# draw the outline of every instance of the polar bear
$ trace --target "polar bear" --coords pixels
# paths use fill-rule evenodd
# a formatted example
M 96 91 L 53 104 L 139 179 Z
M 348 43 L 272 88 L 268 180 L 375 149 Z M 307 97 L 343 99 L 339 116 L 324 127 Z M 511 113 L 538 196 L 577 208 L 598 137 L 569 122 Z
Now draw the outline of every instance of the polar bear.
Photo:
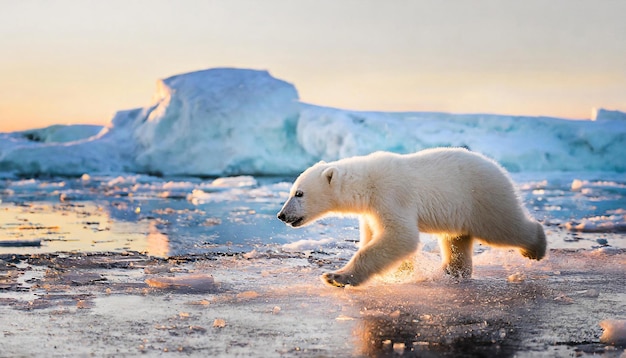
M 287 200 L 277 216 L 280 220 L 293 227 L 299 227 L 310 223 L 327 214 L 357 214 L 360 219 L 360 240 L 359 249 L 348 263 L 338 271 L 322 274 L 324 283 L 340 287 L 347 285 L 357 286 L 364 283 L 375 275 L 383 273 L 413 255 L 418 246 L 420 232 L 435 234 L 439 237 L 444 272 L 452 276 L 462 278 L 470 277 L 472 272 L 472 250 L 474 239 L 495 246 L 516 247 L 527 258 L 539 260 L 545 256 L 547 243 L 542 225 L 527 214 L 506 171 L 495 162 L 480 154 L 461 148 L 436 148 L 405 155 L 383 152 L 349 158 L 327 163 L 322 161 L 305 170 L 294 182 Z

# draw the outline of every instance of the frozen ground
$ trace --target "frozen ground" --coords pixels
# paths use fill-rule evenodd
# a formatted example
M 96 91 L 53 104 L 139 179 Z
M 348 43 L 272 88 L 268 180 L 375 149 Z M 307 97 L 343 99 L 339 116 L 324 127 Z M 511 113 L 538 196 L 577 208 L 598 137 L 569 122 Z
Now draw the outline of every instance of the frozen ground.
M 432 238 L 424 237 L 422 249 L 413 262 L 361 289 L 340 289 L 323 286 L 317 276 L 345 263 L 356 249 L 357 222 L 350 218 L 330 218 L 301 230 L 287 228 L 275 218 L 293 178 L 249 176 L 201 180 L 197 178 L 159 178 L 137 175 L 49 179 L 3 180 L 0 184 L 2 224 L 0 246 L 0 315 L 0 331 L 4 335 L 0 356 L 83 355 L 89 354 L 127 356 L 176 352 L 191 355 L 339 356 L 419 354 L 429 356 L 549 356 L 601 354 L 613 358 L 624 354 L 623 348 L 601 341 L 601 321 L 621 339 L 619 328 L 626 318 L 626 236 L 625 232 L 626 182 L 619 173 L 557 173 L 514 174 L 528 209 L 546 225 L 550 248 L 549 256 L 541 262 L 530 262 L 515 252 L 475 246 L 475 278 L 466 282 L 451 282 L 439 276 L 438 246 Z
M 133 356 L 142 353 L 154 355 L 170 352 L 201 356 L 227 355 L 264 356 L 384 356 L 416 353 L 427 356 L 561 356 L 601 354 L 609 358 L 623 355 L 623 348 L 600 342 L 601 329 L 599 323 L 609 318 L 622 317 L 625 310 L 624 251 L 582 251 L 552 250 L 547 261 L 530 265 L 515 255 L 505 252 L 480 258 L 473 280 L 461 283 L 433 280 L 379 281 L 361 289 L 338 289 L 324 286 L 316 278 L 323 271 L 341 262 L 337 259 L 306 254 L 267 253 L 251 256 L 208 256 L 201 258 L 175 258 L 165 261 L 129 253 L 122 255 L 56 255 L 3 257 L 1 262 L 0 330 L 3 340 L 0 356 L 97 355 Z M 503 260 L 505 265 L 488 263 L 484 261 Z M 185 278 L 190 286 L 174 285 Z

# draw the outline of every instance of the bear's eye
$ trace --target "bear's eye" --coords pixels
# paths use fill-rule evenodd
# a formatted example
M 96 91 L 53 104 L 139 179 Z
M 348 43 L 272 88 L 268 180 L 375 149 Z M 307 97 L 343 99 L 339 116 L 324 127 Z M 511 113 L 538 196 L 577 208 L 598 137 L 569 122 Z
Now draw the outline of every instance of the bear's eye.
M 303 192 L 300 190 L 298 190 L 296 191 L 294 196 L 297 197 L 303 197 Z

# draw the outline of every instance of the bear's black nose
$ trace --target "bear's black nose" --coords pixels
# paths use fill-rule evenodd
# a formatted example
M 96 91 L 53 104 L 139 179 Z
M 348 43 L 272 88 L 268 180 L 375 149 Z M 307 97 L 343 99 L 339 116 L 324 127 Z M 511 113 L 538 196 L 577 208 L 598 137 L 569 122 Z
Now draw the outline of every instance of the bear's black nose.
M 286 215 L 284 213 L 280 212 L 277 216 L 281 221 L 285 221 L 286 217 Z

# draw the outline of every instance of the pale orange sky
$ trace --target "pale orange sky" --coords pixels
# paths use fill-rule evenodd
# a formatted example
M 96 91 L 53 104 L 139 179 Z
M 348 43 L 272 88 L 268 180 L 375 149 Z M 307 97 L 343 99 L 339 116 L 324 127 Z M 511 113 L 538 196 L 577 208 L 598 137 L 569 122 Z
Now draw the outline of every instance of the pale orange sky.
M 108 124 L 116 110 L 150 105 L 157 78 L 213 67 L 237 67 L 269 70 L 273 76 L 295 84 L 303 102 L 349 109 L 392 111 L 433 111 L 556 116 L 570 118 L 589 118 L 594 107 L 626 111 L 626 1 L 564 0 L 547 1 L 417 1 L 318 0 L 128 1 L 27 1 L 1 2 L 0 22 L 0 132 L 70 123 Z

